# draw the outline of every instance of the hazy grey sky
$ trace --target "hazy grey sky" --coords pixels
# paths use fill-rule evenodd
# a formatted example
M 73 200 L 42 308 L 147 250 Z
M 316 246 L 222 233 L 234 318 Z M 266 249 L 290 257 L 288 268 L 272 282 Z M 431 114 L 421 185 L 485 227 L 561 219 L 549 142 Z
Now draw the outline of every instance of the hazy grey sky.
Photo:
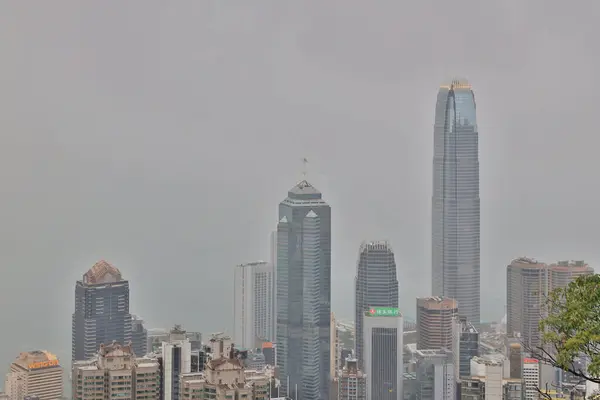
M 430 294 L 430 214 L 433 120 L 437 86 L 456 75 L 470 79 L 476 94 L 480 140 L 482 227 L 482 315 L 485 320 L 500 319 L 505 301 L 505 265 L 515 256 L 528 255 L 549 261 L 561 258 L 583 258 L 599 268 L 598 116 L 600 92 L 598 47 L 600 3 L 594 0 L 573 2 L 541 0 L 372 2 L 354 0 L 304 1 L 227 1 L 28 2 L 13 0 L 0 3 L 0 176 L 2 183 L 0 215 L 1 311 L 0 369 L 22 350 L 46 348 L 69 360 L 75 280 L 101 257 L 111 261 L 131 282 L 131 310 L 156 327 L 176 323 L 206 332 L 232 327 L 232 267 L 238 263 L 268 258 L 268 236 L 277 224 L 277 205 L 301 176 L 302 158 L 309 158 L 309 178 L 333 207 L 333 309 L 343 317 L 352 317 L 354 273 L 361 240 L 390 239 L 398 265 L 402 308 L 409 317 L 415 314 L 415 297 Z

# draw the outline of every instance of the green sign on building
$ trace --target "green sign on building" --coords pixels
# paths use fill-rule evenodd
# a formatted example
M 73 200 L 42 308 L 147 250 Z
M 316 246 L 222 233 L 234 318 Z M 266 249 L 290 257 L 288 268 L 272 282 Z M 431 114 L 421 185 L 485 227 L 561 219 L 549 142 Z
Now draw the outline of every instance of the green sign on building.
M 374 307 L 369 310 L 366 314 L 370 316 L 381 317 L 379 316 L 392 317 L 397 317 L 401 315 L 400 312 L 398 308 L 386 307 Z

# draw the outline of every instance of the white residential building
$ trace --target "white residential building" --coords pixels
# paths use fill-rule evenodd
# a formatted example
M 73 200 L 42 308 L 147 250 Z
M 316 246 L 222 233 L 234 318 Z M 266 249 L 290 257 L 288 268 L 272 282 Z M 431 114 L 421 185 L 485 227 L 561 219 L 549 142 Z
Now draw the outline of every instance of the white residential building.
M 272 342 L 275 338 L 274 330 L 275 326 L 274 314 L 275 288 L 275 276 L 273 264 L 261 261 L 236 266 L 234 276 L 234 341 L 237 348 L 258 348 L 262 341 Z
M 524 358 L 523 361 L 523 379 L 525 383 L 525 400 L 536 400 L 539 395 L 537 389 L 539 386 L 539 362 L 537 359 L 529 358 Z

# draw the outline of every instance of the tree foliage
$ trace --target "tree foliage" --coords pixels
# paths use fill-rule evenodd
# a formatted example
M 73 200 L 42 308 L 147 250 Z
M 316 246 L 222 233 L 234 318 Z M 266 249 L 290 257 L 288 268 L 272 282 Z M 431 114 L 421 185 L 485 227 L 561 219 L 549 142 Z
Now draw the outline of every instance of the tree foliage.
M 547 300 L 546 316 L 542 320 L 540 324 L 540 333 L 542 337 L 542 346 L 537 349 L 537 356 L 543 361 L 589 381 L 600 383 L 600 275 L 587 275 L 579 277 L 564 288 L 559 288 L 550 293 Z M 581 356 L 586 357 L 588 361 L 587 370 L 582 370 L 575 361 Z

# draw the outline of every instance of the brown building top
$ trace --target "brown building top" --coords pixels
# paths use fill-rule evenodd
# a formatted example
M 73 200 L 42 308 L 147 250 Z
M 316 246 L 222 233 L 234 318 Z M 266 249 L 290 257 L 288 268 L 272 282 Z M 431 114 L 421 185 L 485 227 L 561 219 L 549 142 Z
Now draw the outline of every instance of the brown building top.
M 443 310 L 447 309 L 450 310 L 458 308 L 458 303 L 455 299 L 449 298 L 443 297 L 445 298 L 439 297 L 428 297 L 424 298 L 418 298 L 417 303 L 418 307 L 421 307 L 430 310 Z
M 93 284 L 95 283 L 112 282 L 121 281 L 122 279 L 121 272 L 115 267 L 104 260 L 100 260 L 91 268 L 84 274 L 84 282 Z

